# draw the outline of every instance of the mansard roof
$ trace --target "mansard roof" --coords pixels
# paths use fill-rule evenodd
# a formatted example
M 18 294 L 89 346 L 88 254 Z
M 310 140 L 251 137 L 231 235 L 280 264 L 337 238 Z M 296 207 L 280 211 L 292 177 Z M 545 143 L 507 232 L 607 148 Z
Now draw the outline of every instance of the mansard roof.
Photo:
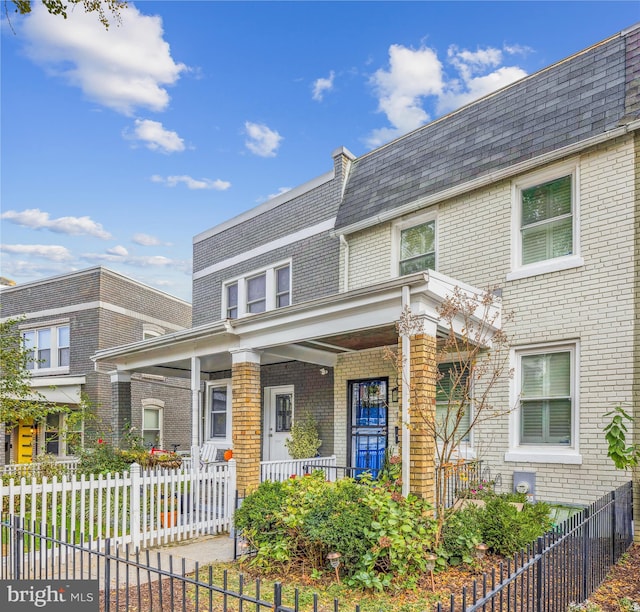
M 355 160 L 352 166 L 335 226 L 338 233 L 354 231 L 370 220 L 390 218 L 390 212 L 414 202 L 567 146 L 602 134 L 640 117 L 640 23 L 631 28 L 445 116 Z

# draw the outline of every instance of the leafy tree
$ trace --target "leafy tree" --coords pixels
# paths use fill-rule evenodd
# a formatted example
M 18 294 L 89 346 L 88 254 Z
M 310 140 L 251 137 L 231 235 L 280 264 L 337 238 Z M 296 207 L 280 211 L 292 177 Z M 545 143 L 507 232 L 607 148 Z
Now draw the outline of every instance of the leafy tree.
M 50 402 L 39 392 L 31 387 L 31 376 L 27 366 L 35 360 L 34 355 L 24 346 L 18 327 L 21 319 L 10 318 L 0 323 L 0 422 L 11 428 L 16 426 L 20 421 L 39 421 L 51 413 L 68 411 L 67 407 L 54 404 Z
M 67 17 L 67 12 L 70 3 L 73 9 L 77 5 L 82 5 L 86 13 L 96 13 L 99 20 L 105 28 L 109 28 L 110 22 L 106 12 L 111 12 L 111 19 L 118 23 L 121 21 L 120 11 L 126 8 L 127 4 L 126 0 L 65 0 L 40 0 L 51 15 L 61 15 L 65 20 Z M 10 0 L 15 7 L 15 12 L 22 15 L 32 12 L 33 0 Z M 8 0 L 5 0 L 5 13 L 8 18 Z

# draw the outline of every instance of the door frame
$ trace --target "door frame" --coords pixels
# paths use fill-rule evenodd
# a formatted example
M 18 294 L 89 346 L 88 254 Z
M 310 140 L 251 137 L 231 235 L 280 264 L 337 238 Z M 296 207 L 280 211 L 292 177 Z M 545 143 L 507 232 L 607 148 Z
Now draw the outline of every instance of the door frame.
M 347 398 L 347 430 L 346 434 L 347 440 L 347 465 L 353 461 L 353 430 L 355 427 L 353 423 L 353 410 L 351 388 L 351 384 L 357 384 L 378 381 L 385 382 L 386 393 L 383 400 L 386 408 L 385 442 L 385 453 L 389 447 L 389 422 L 390 416 L 389 393 L 389 376 L 373 376 L 375 377 L 358 378 L 346 380 L 347 386 L 346 390 Z M 356 467 L 354 465 L 349 467 Z
M 270 432 L 275 419 L 275 398 L 276 394 L 285 394 L 289 393 L 291 395 L 292 413 L 292 424 L 295 418 L 295 386 L 291 384 L 283 385 L 269 386 L 263 388 L 263 407 L 262 430 L 262 457 L 264 461 L 271 461 L 272 447 L 271 449 L 272 435 Z

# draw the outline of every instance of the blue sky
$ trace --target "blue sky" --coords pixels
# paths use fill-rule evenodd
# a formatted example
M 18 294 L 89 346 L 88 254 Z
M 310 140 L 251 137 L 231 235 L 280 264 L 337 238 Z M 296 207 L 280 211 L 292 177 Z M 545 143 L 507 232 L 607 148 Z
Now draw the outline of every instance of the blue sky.
M 122 24 L 105 31 L 94 16 L 75 10 L 66 20 L 46 14 L 38 4 L 30 17 L 11 16 L 12 31 L 3 15 L 1 73 L 1 274 L 21 283 L 101 264 L 190 301 L 192 237 L 270 198 L 332 169 L 331 151 L 343 145 L 358 156 L 458 107 L 596 43 L 640 21 L 640 2 L 171 2 L 133 2 L 122 13 Z

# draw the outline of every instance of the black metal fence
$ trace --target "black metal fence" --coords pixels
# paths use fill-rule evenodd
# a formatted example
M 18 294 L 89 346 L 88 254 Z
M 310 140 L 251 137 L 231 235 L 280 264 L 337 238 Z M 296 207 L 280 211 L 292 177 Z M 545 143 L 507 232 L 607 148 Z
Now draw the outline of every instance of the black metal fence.
M 606 495 L 541 538 L 527 550 L 520 553 L 489 574 L 485 574 L 469 588 L 463 589 L 461 602 L 458 606 L 453 595 L 447 604 L 438 604 L 437 612 L 453 612 L 458 609 L 468 612 L 474 612 L 478 610 L 496 612 L 566 612 L 570 603 L 585 601 L 603 581 L 609 570 L 620 558 L 633 542 L 632 519 L 632 482 L 624 485 Z
M 212 566 L 187 569 L 182 558 L 179 563 L 172 557 L 111 546 L 110 540 L 81 542 L 74 545 L 63 541 L 60 533 L 53 533 L 44 526 L 28 529 L 16 519 L 7 517 L 0 524 L 2 555 L 0 562 L 0 580 L 59 580 L 94 579 L 99 581 L 101 596 L 101 611 L 167 611 L 187 612 L 241 610 L 246 603 L 258 612 L 269 609 L 278 612 L 298 612 L 300 608 L 298 590 L 284 601 L 282 583 L 277 583 L 263 595 L 260 580 L 248 586 L 241 577 L 233 585 L 225 571 L 219 583 L 215 585 Z M 630 482 L 605 496 L 543 537 L 526 550 L 506 562 L 445 603 L 437 604 L 437 612 L 476 612 L 566 612 L 569 603 L 586 600 L 603 580 L 608 572 L 632 543 L 632 486 Z M 315 595 L 311 604 L 314 612 L 321 610 Z M 340 607 L 336 599 L 331 607 L 337 612 Z

